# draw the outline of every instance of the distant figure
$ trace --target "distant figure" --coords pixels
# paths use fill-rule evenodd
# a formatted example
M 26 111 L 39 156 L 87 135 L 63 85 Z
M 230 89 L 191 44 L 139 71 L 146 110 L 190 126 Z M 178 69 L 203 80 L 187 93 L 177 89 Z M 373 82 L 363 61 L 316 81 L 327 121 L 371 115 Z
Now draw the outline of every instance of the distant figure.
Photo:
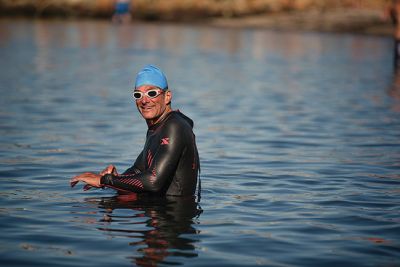
M 394 50 L 394 65 L 395 69 L 398 69 L 400 65 L 400 14 L 400 0 L 392 0 L 390 5 L 389 6 L 388 10 L 388 14 L 390 17 L 392 22 L 395 27 L 394 34 L 394 39 L 395 43 Z
M 115 10 L 114 14 L 112 18 L 112 21 L 116 23 L 125 23 L 130 21 L 131 20 L 130 7 L 130 0 L 115 0 Z

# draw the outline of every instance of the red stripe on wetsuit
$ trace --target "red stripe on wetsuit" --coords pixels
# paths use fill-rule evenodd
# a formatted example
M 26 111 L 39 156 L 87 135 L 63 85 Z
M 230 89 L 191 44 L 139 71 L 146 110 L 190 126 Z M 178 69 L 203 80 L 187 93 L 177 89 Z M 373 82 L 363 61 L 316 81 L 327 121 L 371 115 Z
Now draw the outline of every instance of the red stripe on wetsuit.
M 120 175 L 117 176 L 112 174 L 107 174 L 101 177 L 101 184 L 107 187 L 108 187 L 119 190 L 133 192 L 139 192 L 143 191 L 144 187 L 143 183 L 139 180 L 135 178 L 134 177 L 135 174 Z

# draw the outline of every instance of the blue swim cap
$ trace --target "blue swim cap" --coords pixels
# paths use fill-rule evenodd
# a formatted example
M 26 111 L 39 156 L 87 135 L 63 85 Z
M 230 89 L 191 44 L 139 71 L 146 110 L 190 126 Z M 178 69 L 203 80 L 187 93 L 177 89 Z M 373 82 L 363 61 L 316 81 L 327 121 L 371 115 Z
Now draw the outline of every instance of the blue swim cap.
M 137 88 L 143 85 L 153 85 L 158 87 L 162 89 L 162 90 L 166 90 L 168 89 L 168 85 L 167 80 L 163 72 L 157 67 L 153 65 L 146 65 L 142 70 L 138 72 L 136 79 L 135 88 Z

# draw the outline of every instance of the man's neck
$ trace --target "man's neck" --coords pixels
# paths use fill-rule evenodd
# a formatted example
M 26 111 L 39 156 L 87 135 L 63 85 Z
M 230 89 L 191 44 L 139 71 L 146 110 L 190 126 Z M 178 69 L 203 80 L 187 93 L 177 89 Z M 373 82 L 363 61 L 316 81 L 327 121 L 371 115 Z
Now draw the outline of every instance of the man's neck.
M 165 109 L 165 110 L 159 117 L 152 119 L 146 120 L 146 124 L 147 122 L 148 127 L 150 127 L 162 121 L 172 110 L 169 106 Z

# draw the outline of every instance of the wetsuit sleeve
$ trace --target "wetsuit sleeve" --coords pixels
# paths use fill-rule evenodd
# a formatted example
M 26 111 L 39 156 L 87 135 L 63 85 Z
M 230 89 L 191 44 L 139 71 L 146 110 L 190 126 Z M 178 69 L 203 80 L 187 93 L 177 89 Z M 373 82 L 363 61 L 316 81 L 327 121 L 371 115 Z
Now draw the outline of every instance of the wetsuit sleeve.
M 185 132 L 178 123 L 172 122 L 165 126 L 162 136 L 166 136 L 161 140 L 156 140 L 160 143 L 156 152 L 152 158 L 148 169 L 136 174 L 115 176 L 111 174 L 104 175 L 101 179 L 101 184 L 108 187 L 123 191 L 136 192 L 146 192 L 161 193 L 166 191 L 173 177 L 178 165 L 180 158 L 185 147 L 185 142 L 188 138 L 185 134 Z
M 122 174 L 118 175 L 107 174 L 101 177 L 101 182 L 104 186 L 109 187 L 115 189 L 119 191 L 134 192 L 141 192 L 143 188 L 143 184 L 135 178 L 135 175 L 140 173 L 145 169 L 142 163 L 143 151 L 142 151 L 137 158 L 134 164 L 124 172 Z

